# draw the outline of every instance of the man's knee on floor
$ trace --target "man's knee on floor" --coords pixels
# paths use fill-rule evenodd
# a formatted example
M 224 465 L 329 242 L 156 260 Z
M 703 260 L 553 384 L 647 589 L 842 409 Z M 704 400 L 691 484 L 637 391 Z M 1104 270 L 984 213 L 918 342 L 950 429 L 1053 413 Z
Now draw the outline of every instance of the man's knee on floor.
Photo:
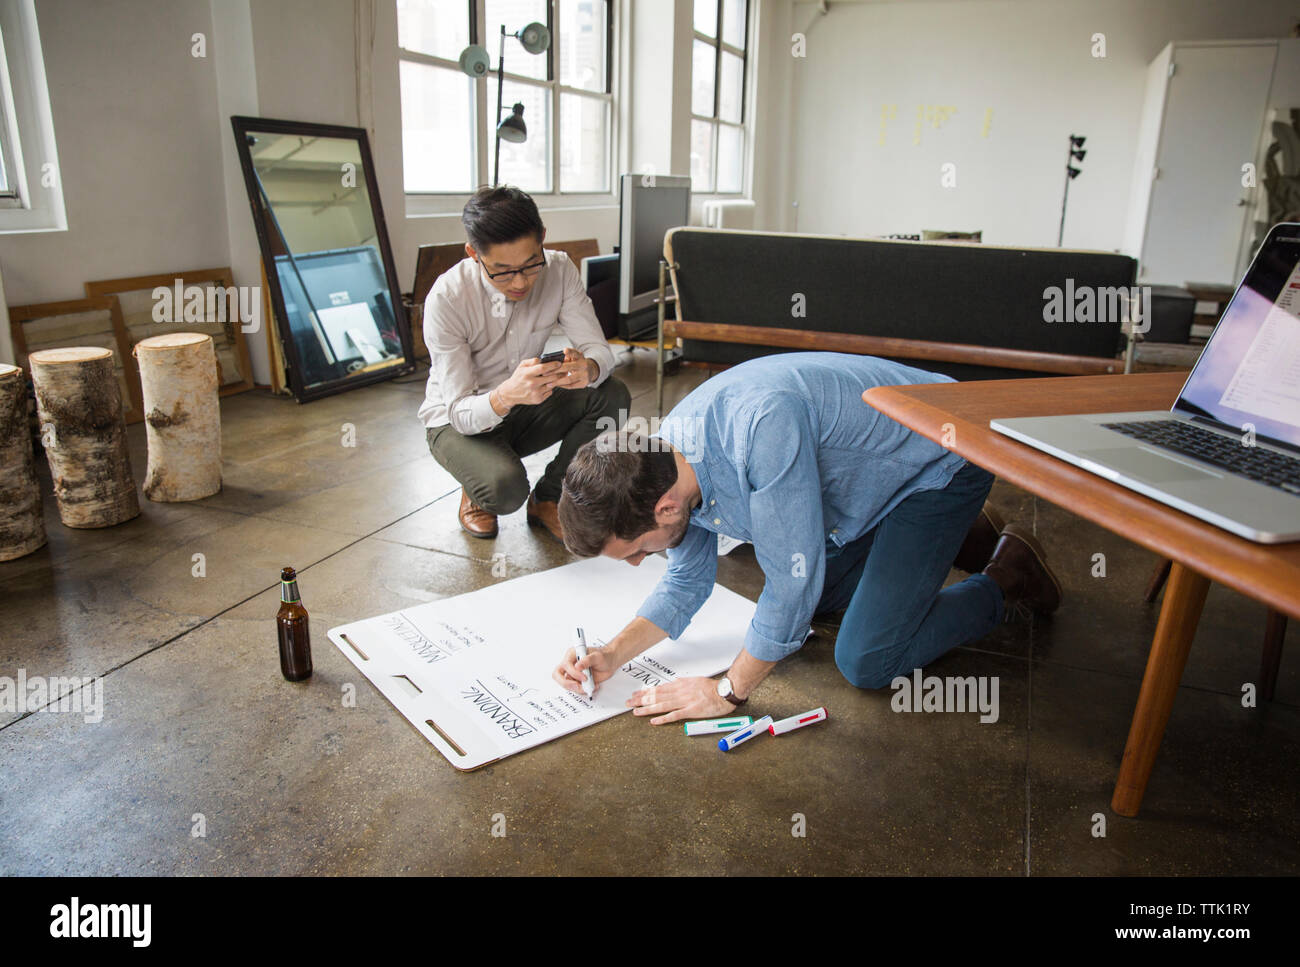
M 866 690 L 878 690 L 888 688 L 893 680 L 899 676 L 910 674 L 911 670 L 903 667 L 906 663 L 903 659 L 901 652 L 882 650 L 865 653 L 857 652 L 850 654 L 837 649 L 835 657 L 837 666 L 846 679 L 855 687 Z
M 472 501 L 488 513 L 498 515 L 507 515 L 519 509 L 527 501 L 530 491 L 527 475 L 520 468 L 517 472 L 504 473 L 482 480 L 476 488 L 467 488 Z

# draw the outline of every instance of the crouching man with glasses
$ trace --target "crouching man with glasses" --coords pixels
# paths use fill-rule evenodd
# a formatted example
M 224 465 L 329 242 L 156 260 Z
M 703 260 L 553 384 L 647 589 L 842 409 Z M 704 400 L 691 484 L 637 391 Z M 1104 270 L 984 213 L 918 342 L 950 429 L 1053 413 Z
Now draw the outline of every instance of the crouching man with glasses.
M 557 508 L 565 472 L 576 451 L 611 420 L 621 425 L 631 402 L 626 385 L 611 376 L 615 364 L 575 265 L 562 251 L 543 251 L 545 230 L 534 201 L 517 187 L 480 188 L 463 209 L 467 258 L 438 278 L 424 303 L 424 334 L 431 361 L 425 400 L 419 410 L 432 456 L 463 486 L 458 517 L 462 528 L 474 537 L 491 538 L 498 534 L 498 515 L 512 513 L 527 502 L 528 523 L 543 526 L 558 540 L 564 541 Z M 532 492 L 521 458 L 558 443 L 561 447 Z M 540 362 L 547 341 L 557 327 L 572 344 L 559 362 Z

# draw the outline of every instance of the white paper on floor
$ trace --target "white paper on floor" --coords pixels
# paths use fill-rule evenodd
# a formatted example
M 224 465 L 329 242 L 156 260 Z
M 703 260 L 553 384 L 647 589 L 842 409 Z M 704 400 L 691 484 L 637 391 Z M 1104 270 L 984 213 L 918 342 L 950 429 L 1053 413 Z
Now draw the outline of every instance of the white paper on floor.
M 626 664 L 598 688 L 593 700 L 564 690 L 550 677 L 566 649 L 576 644 L 576 628 L 583 627 L 589 645 L 606 644 L 632 617 L 667 569 L 666 559 L 652 554 L 638 568 L 606 558 L 595 558 L 510 580 L 477 591 L 329 629 L 328 638 L 457 769 L 468 771 L 628 711 L 625 702 L 636 690 L 684 676 L 712 676 L 728 668 L 740 650 L 755 609 L 755 603 L 718 585 L 680 639 L 663 641 Z

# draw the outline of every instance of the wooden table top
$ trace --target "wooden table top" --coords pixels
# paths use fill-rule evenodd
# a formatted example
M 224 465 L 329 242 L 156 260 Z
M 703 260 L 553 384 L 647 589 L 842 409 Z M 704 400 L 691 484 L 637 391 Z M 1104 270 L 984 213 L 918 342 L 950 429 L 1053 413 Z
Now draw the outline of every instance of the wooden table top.
M 1170 409 L 1186 377 L 1185 372 L 984 381 L 880 387 L 865 392 L 864 399 L 878 410 L 932 440 L 941 443 L 949 423 L 949 449 L 1010 482 L 1290 616 L 1300 619 L 1300 542 L 1276 545 L 1253 543 L 991 430 L 990 419 L 1065 414 Z

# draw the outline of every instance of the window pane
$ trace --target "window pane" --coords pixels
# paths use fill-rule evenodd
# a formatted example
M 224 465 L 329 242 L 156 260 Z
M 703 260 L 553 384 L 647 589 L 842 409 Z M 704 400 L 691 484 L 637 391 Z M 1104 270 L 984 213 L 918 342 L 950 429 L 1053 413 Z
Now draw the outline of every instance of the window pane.
M 405 49 L 455 60 L 469 43 L 469 5 L 462 0 L 397 0 L 399 46 Z
M 559 79 L 562 84 L 587 90 L 606 92 L 607 4 L 602 0 L 560 0 L 560 38 L 558 51 Z
M 403 61 L 399 65 L 405 191 L 409 192 L 468 191 L 475 187 L 474 81 L 458 71 Z
M 723 11 L 722 38 L 724 42 L 743 49 L 745 41 L 745 28 L 747 4 L 746 0 L 724 0 Z
M 718 133 L 717 192 L 739 192 L 743 190 L 743 128 L 719 124 Z
M 713 180 L 713 159 L 712 148 L 714 124 L 706 121 L 692 120 L 691 139 L 691 152 L 690 167 L 693 192 L 710 192 L 714 191 Z
M 716 37 L 717 29 L 717 0 L 695 0 L 694 13 L 694 29 L 710 37 Z
M 527 128 L 527 141 L 517 144 L 502 140 L 500 147 L 500 183 L 514 185 L 530 192 L 551 192 L 551 162 L 550 139 L 551 130 L 550 93 L 547 89 L 506 80 L 501 118 L 510 117 L 512 105 L 518 102 L 524 105 L 523 118 Z M 488 131 L 489 152 L 493 150 L 496 124 L 492 123 Z M 491 94 L 493 107 L 488 112 L 490 122 L 495 105 L 495 90 Z M 492 177 L 492 157 L 489 161 L 488 178 Z
M 504 60 L 505 72 L 543 80 L 547 79 L 548 55 L 544 52 L 536 55 L 528 53 L 512 35 L 532 22 L 537 22 L 547 25 L 547 0 L 486 0 L 485 7 L 487 32 L 483 42 L 489 52 L 491 65 L 495 71 L 501 46 L 500 32 L 503 23 L 507 32 Z
M 692 113 L 709 116 L 714 116 L 714 101 L 716 48 L 695 39 L 693 51 Z
M 743 100 L 743 60 L 736 55 L 722 51 L 721 72 L 719 96 L 719 117 L 724 120 L 741 122 L 741 108 Z
M 560 189 L 567 192 L 588 191 L 605 191 L 609 189 L 607 152 L 608 140 L 608 107 L 606 102 L 593 98 L 570 94 L 562 94 L 560 99 L 561 155 Z

